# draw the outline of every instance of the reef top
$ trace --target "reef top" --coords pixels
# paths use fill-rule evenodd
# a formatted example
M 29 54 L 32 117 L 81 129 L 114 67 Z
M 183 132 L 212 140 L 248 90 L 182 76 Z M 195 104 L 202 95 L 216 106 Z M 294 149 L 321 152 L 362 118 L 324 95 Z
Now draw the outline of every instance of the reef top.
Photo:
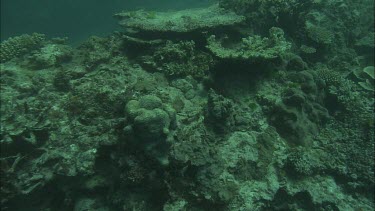
M 120 20 L 119 24 L 126 28 L 141 31 L 173 32 L 188 32 L 196 30 L 204 30 L 213 29 L 219 27 L 235 25 L 245 20 L 245 17 L 241 16 L 229 11 L 224 10 L 217 5 L 206 8 L 198 8 L 176 11 L 160 12 L 140 10 L 136 11 L 126 11 L 115 14 L 114 17 Z

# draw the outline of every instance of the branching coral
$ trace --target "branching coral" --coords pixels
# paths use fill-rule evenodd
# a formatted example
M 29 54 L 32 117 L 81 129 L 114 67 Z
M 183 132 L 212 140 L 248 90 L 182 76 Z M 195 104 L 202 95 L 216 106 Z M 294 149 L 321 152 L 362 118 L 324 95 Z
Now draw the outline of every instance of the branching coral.
M 165 46 L 161 47 L 154 53 L 152 57 L 147 56 L 143 58 L 145 63 L 150 64 L 154 68 L 164 73 L 168 76 L 185 76 L 189 75 L 195 78 L 201 78 L 208 75 L 208 71 L 210 67 L 213 63 L 213 58 L 208 54 L 204 52 L 200 51 L 196 49 L 194 41 L 182 41 L 175 43 L 168 41 Z
M 45 36 L 42 34 L 34 33 L 31 35 L 25 34 L 20 36 L 12 37 L 6 40 L 0 44 L 0 62 L 2 63 L 10 60 L 16 57 L 19 57 L 36 48 L 41 47 L 42 42 L 45 40 Z
M 208 40 L 208 44 L 207 48 L 215 55 L 220 58 L 225 59 L 263 60 L 274 59 L 280 56 L 286 52 L 291 48 L 291 44 L 285 40 L 283 30 L 279 28 L 273 27 L 269 31 L 269 37 L 263 37 L 256 35 L 250 36 L 246 38 L 243 38 L 241 42 L 237 44 L 234 44 L 230 47 L 224 47 L 221 41 L 217 40 L 215 36 L 211 36 Z

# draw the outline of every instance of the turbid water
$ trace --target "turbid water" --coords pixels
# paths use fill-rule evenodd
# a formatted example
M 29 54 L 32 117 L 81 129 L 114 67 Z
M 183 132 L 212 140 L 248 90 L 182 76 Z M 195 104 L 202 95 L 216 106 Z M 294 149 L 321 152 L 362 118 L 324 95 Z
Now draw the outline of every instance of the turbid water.
M 1 210 L 18 211 L 265 211 L 275 210 L 284 211 L 304 210 L 347 211 L 374 211 L 374 2 L 370 0 L 258 0 L 180 1 L 145 0 L 141 1 L 1 0 L 0 89 L 0 180 Z

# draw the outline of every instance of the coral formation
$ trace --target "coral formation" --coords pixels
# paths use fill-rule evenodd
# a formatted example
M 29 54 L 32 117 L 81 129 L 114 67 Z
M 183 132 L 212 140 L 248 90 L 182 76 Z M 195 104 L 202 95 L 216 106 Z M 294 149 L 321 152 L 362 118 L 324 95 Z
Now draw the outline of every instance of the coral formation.
M 139 101 L 135 100 L 130 100 L 127 104 L 125 110 L 129 124 L 129 125 L 124 128 L 124 131 L 127 135 L 134 134 L 137 144 L 156 157 L 162 163 L 166 165 L 168 161 L 167 158 L 168 144 L 165 139 L 172 139 L 167 137 L 174 133 L 170 131 L 176 128 L 176 115 L 174 109 L 167 105 L 163 105 L 161 99 L 155 96 L 149 95 L 145 95 L 140 98 Z
M 0 204 L 3 210 L 260 210 L 374 210 L 374 102 L 373 89 L 374 75 L 373 44 L 369 39 L 373 34 L 373 11 L 368 8 L 370 1 L 340 0 L 319 1 L 271 0 L 221 0 L 218 5 L 207 8 L 163 12 L 141 11 L 122 12 L 116 15 L 125 30 L 103 37 L 93 36 L 78 46 L 72 48 L 60 39 L 46 40 L 41 34 L 25 35 L 8 39 L 1 43 L 0 170 L 1 175 Z
M 169 134 L 169 130 L 173 128 L 175 123 L 175 113 L 172 108 L 167 107 L 163 108 L 164 107 L 161 100 L 157 96 L 146 95 L 138 100 L 140 101 L 132 100 L 127 103 L 125 111 L 129 118 L 130 123 L 133 123 L 134 134 L 139 137 L 143 140 L 148 139 L 147 142 L 151 139 L 156 139 L 156 140 L 162 136 L 165 136 Z
M 38 69 L 46 68 L 56 66 L 61 63 L 64 62 L 69 61 L 72 57 L 71 53 L 72 54 L 73 50 L 69 47 L 65 45 L 54 44 L 50 44 L 41 48 L 39 52 L 32 55 L 30 59 L 31 60 L 31 64 L 29 65 L 33 66 Z
M 175 77 L 178 76 L 185 76 L 189 75 L 195 78 L 201 78 L 205 77 L 210 73 L 208 72 L 214 62 L 212 56 L 204 52 L 196 50 L 195 43 L 194 41 L 182 41 L 175 43 L 168 41 L 165 45 L 160 47 L 155 51 L 153 55 L 143 57 L 145 65 L 149 65 L 153 68 L 169 76 Z
M 354 75 L 360 80 L 362 81 L 358 82 L 359 85 L 366 90 L 370 91 L 374 91 L 374 87 L 375 73 L 374 66 L 367 66 L 367 67 L 353 71 Z
M 234 13 L 223 10 L 216 5 L 209 7 L 167 12 L 149 12 L 141 10 L 140 11 L 122 12 L 114 15 L 116 18 L 120 20 L 119 24 L 126 28 L 130 28 L 134 30 L 157 32 L 191 32 L 197 30 L 201 31 L 213 29 L 221 27 L 230 26 L 241 23 L 245 18 Z
M 208 43 L 207 47 L 213 54 L 222 59 L 240 59 L 253 61 L 256 60 L 265 60 L 274 59 L 279 57 L 285 53 L 291 48 L 291 44 L 286 41 L 284 37 L 284 33 L 282 29 L 274 27 L 269 30 L 269 38 L 263 38 L 257 35 L 247 37 L 242 39 L 240 43 L 231 44 L 229 48 L 223 47 L 222 41 L 218 41 L 214 35 L 208 38 Z
M 2 42 L 1 41 L 0 50 L 0 62 L 2 63 L 14 58 L 21 56 L 29 52 L 42 46 L 42 42 L 45 40 L 45 36 L 42 34 L 35 33 L 31 35 L 25 34 L 20 36 L 12 37 Z

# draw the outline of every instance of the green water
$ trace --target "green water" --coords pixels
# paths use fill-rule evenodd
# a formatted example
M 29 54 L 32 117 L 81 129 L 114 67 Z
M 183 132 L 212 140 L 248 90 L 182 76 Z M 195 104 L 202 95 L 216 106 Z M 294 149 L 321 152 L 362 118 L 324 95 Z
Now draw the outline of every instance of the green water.
M 196 0 L 131 0 L 127 1 L 71 0 L 1 0 L 0 92 L 0 207 L 2 211 L 277 211 L 371 211 L 375 209 L 374 199 L 374 2 L 370 0 L 220 0 L 216 1 Z
M 156 1 L 152 0 L 112 0 L 109 2 L 101 0 L 82 0 L 78 1 L 72 0 L 32 0 L 28 1 L 20 0 L 1 0 L 1 40 L 14 36 L 27 33 L 39 32 L 51 37 L 69 37 L 74 44 L 82 41 L 91 35 L 108 35 L 118 28 L 116 23 L 112 17 L 113 14 L 122 10 L 146 9 L 157 10 L 169 10 L 203 6 L 208 4 L 209 0 L 192 0 L 188 1 L 178 0 L 160 0 Z

